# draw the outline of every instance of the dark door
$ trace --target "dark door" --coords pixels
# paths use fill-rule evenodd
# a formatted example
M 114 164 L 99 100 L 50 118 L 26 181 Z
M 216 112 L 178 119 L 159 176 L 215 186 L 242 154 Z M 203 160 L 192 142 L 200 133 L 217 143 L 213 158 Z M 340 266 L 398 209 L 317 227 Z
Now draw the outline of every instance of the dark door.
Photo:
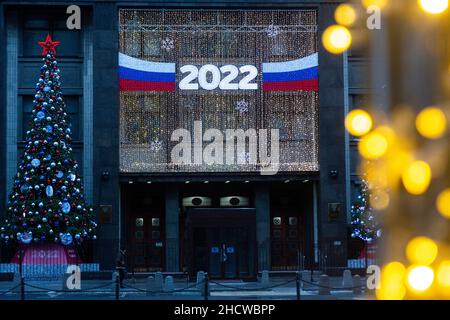
M 303 240 L 303 217 L 295 210 L 279 209 L 281 210 L 273 210 L 271 220 L 271 249 L 272 257 L 271 261 L 272 265 L 272 270 L 296 270 L 304 267 L 304 260 L 305 254 Z
M 240 254 L 237 249 L 237 228 L 225 227 L 220 228 L 213 228 L 208 231 L 210 238 L 208 243 L 209 253 L 208 252 L 209 260 L 209 274 L 211 278 L 218 278 L 231 279 L 238 278 L 238 257 Z
M 186 240 L 185 255 L 189 273 L 193 276 L 199 271 L 207 271 L 211 279 L 254 279 L 256 276 L 256 244 L 255 221 L 255 213 L 253 209 L 190 209 L 186 216 Z
M 135 213 L 130 215 L 129 220 L 128 258 L 128 264 L 130 271 L 138 272 L 157 271 L 162 271 L 164 262 L 164 240 L 162 215 L 159 211 L 152 213 Z

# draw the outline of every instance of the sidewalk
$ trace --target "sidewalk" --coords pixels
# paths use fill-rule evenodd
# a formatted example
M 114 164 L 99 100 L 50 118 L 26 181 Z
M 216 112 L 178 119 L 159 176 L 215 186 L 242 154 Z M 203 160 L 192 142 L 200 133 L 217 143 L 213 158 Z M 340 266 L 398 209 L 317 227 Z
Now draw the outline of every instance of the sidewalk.
M 273 279 L 268 287 L 262 288 L 260 283 L 256 282 L 228 281 L 217 281 L 211 282 L 209 288 L 210 293 L 209 300 L 216 300 L 297 300 L 296 282 L 285 283 L 292 279 Z M 59 292 L 62 288 L 62 281 L 26 281 L 25 294 L 25 299 L 32 300 L 115 300 L 115 283 L 108 281 L 85 280 L 81 284 L 81 291 Z M 200 290 L 195 287 L 195 283 L 178 280 L 174 281 L 174 290 L 181 291 L 162 293 L 146 293 L 146 279 L 126 279 L 124 288 L 120 289 L 119 298 L 126 300 L 203 300 L 204 298 Z M 357 296 L 351 290 L 331 290 L 331 295 L 318 295 L 318 288 L 314 288 L 310 285 L 305 285 L 300 292 L 300 298 L 306 300 L 371 299 L 363 294 Z M 13 282 L 0 282 L 0 300 L 20 300 L 20 287 L 9 293 L 1 294 L 18 284 Z M 337 288 L 342 287 L 342 277 L 330 277 L 330 287 Z M 97 288 L 94 290 L 88 289 Z

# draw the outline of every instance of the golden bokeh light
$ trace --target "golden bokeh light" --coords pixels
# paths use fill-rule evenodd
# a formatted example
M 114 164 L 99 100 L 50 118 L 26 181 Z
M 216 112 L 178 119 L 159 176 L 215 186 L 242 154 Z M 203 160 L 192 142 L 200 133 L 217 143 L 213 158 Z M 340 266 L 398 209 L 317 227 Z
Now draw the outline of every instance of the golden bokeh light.
M 346 51 L 350 46 L 352 42 L 352 36 L 350 32 L 346 27 L 338 25 L 332 25 L 327 28 L 324 32 L 322 38 L 322 42 L 326 50 L 331 53 L 336 54 L 340 54 Z
M 430 288 L 434 280 L 434 270 L 427 266 L 414 265 L 408 268 L 407 275 L 407 283 L 412 291 L 421 292 L 425 291 Z
M 434 107 L 428 107 L 420 112 L 416 119 L 416 128 L 419 133 L 423 136 L 430 139 L 437 139 L 443 136 L 446 130 L 447 126 L 447 122 L 446 117 L 444 113 L 441 109 Z
M 426 162 L 422 161 L 415 161 L 407 166 L 402 175 L 402 181 L 405 188 L 410 194 L 416 195 L 420 195 L 424 193 L 428 188 L 430 184 L 432 176 L 431 168 Z
M 374 160 L 379 158 L 383 156 L 386 152 L 388 148 L 388 142 L 385 136 L 377 132 L 372 132 L 367 135 L 363 137 L 359 143 L 358 148 L 361 155 L 365 158 L 370 160 Z
M 382 9 L 387 5 L 387 0 L 362 0 L 362 3 L 365 8 L 367 8 L 371 6 L 376 6 Z
M 369 201 L 369 203 L 371 207 L 377 210 L 385 210 L 389 205 L 390 201 L 390 197 L 388 193 L 386 191 L 382 190 L 374 190 L 370 192 Z
M 401 300 L 405 297 L 406 293 L 406 289 L 404 285 L 404 280 L 406 273 L 406 268 L 402 263 L 398 262 L 391 262 L 382 268 L 380 287 L 376 291 L 376 297 L 381 300 Z
M 380 288 L 376 290 L 376 295 L 377 299 L 382 300 L 401 300 L 405 297 L 406 293 L 406 289 L 403 283 L 382 283 Z
M 345 125 L 348 132 L 355 136 L 359 137 L 364 135 L 368 133 L 372 128 L 373 123 L 372 118 L 369 113 L 363 110 L 359 109 L 355 109 L 347 114 L 345 121 Z
M 357 14 L 355 9 L 354 9 L 352 5 L 343 3 L 336 8 L 335 15 L 335 19 L 338 24 L 348 27 L 353 25 L 355 22 L 357 18 Z
M 401 263 L 396 261 L 389 263 L 385 265 L 382 271 L 382 279 L 387 281 L 390 282 L 402 282 L 406 274 L 406 270 L 405 266 Z
M 445 288 L 450 288 L 450 260 L 447 260 L 440 263 L 438 268 L 437 271 L 437 280 L 439 285 Z
M 448 218 L 450 219 L 450 188 L 447 188 L 438 195 L 436 202 L 436 206 L 438 211 L 443 217 Z
M 410 240 L 406 247 L 406 256 L 411 263 L 416 264 L 425 265 L 429 265 L 434 262 L 437 256 L 438 252 L 438 247 L 436 243 L 432 239 L 425 237 L 417 237 L 411 240 Z
M 449 1 L 447 0 L 418 0 L 420 7 L 426 12 L 432 14 L 439 14 L 443 12 L 448 9 Z

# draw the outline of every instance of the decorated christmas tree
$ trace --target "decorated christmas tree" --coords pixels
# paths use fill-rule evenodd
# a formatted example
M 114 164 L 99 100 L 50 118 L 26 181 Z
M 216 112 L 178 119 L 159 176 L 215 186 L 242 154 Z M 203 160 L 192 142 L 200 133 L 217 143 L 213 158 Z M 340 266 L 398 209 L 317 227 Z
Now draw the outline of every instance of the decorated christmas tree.
M 33 243 L 59 243 L 66 245 L 96 238 L 95 233 L 97 225 L 94 220 L 94 214 L 92 208 L 87 205 L 84 197 L 82 179 L 78 172 L 78 165 L 73 157 L 71 145 L 71 129 L 61 89 L 60 77 L 55 48 L 60 42 L 54 41 L 48 35 L 45 41 L 39 43 L 43 48 L 42 52 L 44 64 L 40 69 L 41 73 L 36 86 L 36 91 L 33 102 L 32 118 L 26 136 L 25 150 L 22 156 L 6 208 L 6 217 L 0 228 L 0 238 L 9 243 L 13 242 L 26 244 Z
M 381 232 L 378 220 L 376 218 L 376 214 L 374 210 L 370 206 L 369 200 L 370 192 L 366 182 L 363 181 L 357 197 L 356 201 L 353 202 L 351 209 L 351 219 L 352 231 L 351 236 L 354 238 L 358 238 L 366 242 L 372 242 L 381 236 Z

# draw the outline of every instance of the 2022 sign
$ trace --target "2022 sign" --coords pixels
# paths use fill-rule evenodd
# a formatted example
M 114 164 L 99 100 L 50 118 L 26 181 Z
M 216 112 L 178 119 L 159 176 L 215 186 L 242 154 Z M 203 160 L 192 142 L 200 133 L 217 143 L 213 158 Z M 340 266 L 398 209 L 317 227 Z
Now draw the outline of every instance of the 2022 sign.
M 184 65 L 179 70 L 184 75 L 179 84 L 179 89 L 184 90 L 197 90 L 201 89 L 208 90 L 214 90 L 218 88 L 221 90 L 258 90 L 258 84 L 254 82 L 258 74 L 258 69 L 252 65 L 244 65 L 240 67 L 233 65 L 226 65 L 219 67 L 212 64 L 207 64 L 200 67 L 200 68 L 194 65 Z M 241 75 L 244 75 L 238 82 L 233 82 Z

